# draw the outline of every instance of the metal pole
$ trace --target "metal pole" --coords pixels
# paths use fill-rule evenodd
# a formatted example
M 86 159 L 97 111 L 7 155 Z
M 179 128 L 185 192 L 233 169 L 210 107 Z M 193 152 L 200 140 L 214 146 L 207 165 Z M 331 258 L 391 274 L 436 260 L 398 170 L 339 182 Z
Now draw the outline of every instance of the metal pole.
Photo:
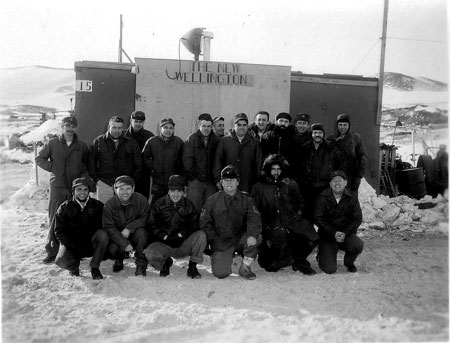
M 387 26 L 388 14 L 389 0 L 384 0 L 384 4 L 383 27 L 381 41 L 382 39 L 381 50 L 380 62 L 379 77 L 378 102 L 377 113 L 377 117 L 376 124 L 379 125 L 381 124 L 382 104 L 383 93 L 384 75 L 385 56 L 386 46 L 386 40 Z
M 122 13 L 120 16 L 120 36 L 119 41 L 118 58 L 118 62 L 121 63 L 122 63 L 122 30 L 123 26 L 122 17 Z
M 38 167 L 35 161 L 35 174 L 36 182 L 36 186 L 39 187 L 38 171 Z M 37 147 L 36 142 L 33 142 L 33 146 L 35 158 L 37 157 Z

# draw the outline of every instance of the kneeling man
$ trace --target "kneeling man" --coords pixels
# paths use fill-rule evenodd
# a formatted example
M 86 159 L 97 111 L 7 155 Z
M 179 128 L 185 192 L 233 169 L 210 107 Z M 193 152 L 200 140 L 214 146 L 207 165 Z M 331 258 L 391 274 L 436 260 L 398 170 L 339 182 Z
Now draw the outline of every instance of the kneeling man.
M 318 227 L 319 241 L 319 251 L 318 260 L 320 269 L 328 274 L 336 272 L 337 268 L 337 254 L 339 249 L 345 251 L 344 264 L 347 268 L 349 272 L 358 272 L 354 262 L 363 249 L 364 243 L 361 239 L 357 237 L 357 230 L 362 221 L 362 213 L 357 196 L 352 192 L 346 189 L 347 183 L 347 178 L 345 173 L 341 170 L 336 170 L 331 173 L 330 188 L 323 191 L 320 195 L 316 204 L 315 213 L 315 223 Z
M 113 268 L 113 272 L 119 272 L 124 268 L 123 261 L 126 253 L 131 253 L 135 248 L 136 276 L 146 276 L 146 271 L 148 263 L 143 251 L 148 244 L 149 235 L 146 228 L 146 225 L 150 209 L 147 199 L 142 194 L 134 192 L 134 180 L 129 176 L 124 175 L 116 178 L 114 185 L 114 193 L 116 194 L 105 203 L 103 214 L 103 227 L 108 233 L 111 240 L 120 250 L 122 254 L 119 258 L 116 258 Z
M 114 258 L 119 251 L 110 245 L 108 234 L 102 229 L 102 219 L 103 203 L 95 199 L 89 197 L 89 192 L 92 186 L 91 181 L 84 177 L 73 180 L 72 189 L 73 197 L 60 205 L 55 216 L 55 234 L 60 244 L 57 256 L 55 262 L 59 267 L 69 270 L 70 274 L 74 276 L 79 276 L 79 268 L 80 262 L 83 257 L 93 257 L 90 263 L 91 269 L 91 275 L 94 280 L 104 279 L 99 269 L 101 261 L 108 258 Z
M 169 177 L 168 186 L 168 194 L 156 201 L 152 207 L 149 218 L 149 228 L 154 237 L 158 241 L 149 245 L 144 252 L 149 262 L 155 269 L 160 270 L 160 276 L 164 277 L 170 275 L 170 268 L 173 263 L 172 257 L 178 258 L 190 256 L 189 266 L 187 272 L 187 276 L 194 279 L 201 278 L 196 266 L 203 261 L 203 253 L 206 246 L 206 235 L 204 231 L 199 230 L 198 223 L 198 213 L 194 204 L 184 196 L 184 192 L 185 182 L 183 177 L 179 175 L 173 175 Z
M 221 172 L 221 185 L 223 189 L 208 198 L 201 212 L 200 219 L 200 228 L 205 231 L 212 248 L 212 254 L 211 261 L 213 274 L 218 278 L 227 278 L 232 272 L 231 268 L 235 251 L 244 256 L 238 273 L 245 279 L 252 280 L 257 277 L 251 270 L 251 265 L 258 253 L 258 248 L 262 240 L 261 235 L 261 218 L 252 198 L 245 192 L 238 190 L 239 180 L 239 176 L 234 166 L 228 165 Z

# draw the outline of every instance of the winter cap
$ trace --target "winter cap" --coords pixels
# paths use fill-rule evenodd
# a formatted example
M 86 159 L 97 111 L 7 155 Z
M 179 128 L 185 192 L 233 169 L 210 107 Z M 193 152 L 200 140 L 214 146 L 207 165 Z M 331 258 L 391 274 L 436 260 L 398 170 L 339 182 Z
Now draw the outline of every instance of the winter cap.
M 77 125 L 77 119 L 75 117 L 69 116 L 68 117 L 64 117 L 62 120 L 62 124 L 70 124 L 76 127 Z
M 292 119 L 292 118 L 290 114 L 285 112 L 283 112 L 279 113 L 276 117 L 276 120 L 281 119 L 285 119 L 289 120 L 289 123 Z
M 239 175 L 236 169 L 231 165 L 227 165 L 221 172 L 221 179 L 238 179 L 239 177 Z
M 248 125 L 248 118 L 246 114 L 244 113 L 239 113 L 234 116 L 233 121 L 235 124 L 239 121 L 241 120 L 245 120 L 247 123 Z
M 139 120 L 141 121 L 145 121 L 146 117 L 145 119 L 145 113 L 141 111 L 133 111 L 131 115 L 131 119 Z
M 90 192 L 91 190 L 92 184 L 91 180 L 85 177 L 81 177 L 73 180 L 72 185 L 72 189 L 78 186 L 83 185 L 88 187 Z
M 161 120 L 160 123 L 160 127 L 164 126 L 165 124 L 169 124 L 168 123 L 173 125 L 174 127 L 175 125 L 175 124 L 172 118 L 165 118 Z
M 294 124 L 298 121 L 305 121 L 309 123 L 310 121 L 310 115 L 306 113 L 300 113 L 294 116 L 294 118 L 293 124 Z
M 323 132 L 325 135 L 325 131 L 324 126 L 322 123 L 315 123 L 310 126 L 311 133 L 313 131 L 317 131 L 319 130 Z
M 336 121 L 339 122 L 345 122 L 350 123 L 350 116 L 347 114 L 339 114 Z
M 114 188 L 118 188 L 123 186 L 125 185 L 129 185 L 134 186 L 134 181 L 131 177 L 126 175 L 121 175 L 123 176 L 120 176 L 115 179 Z
M 215 123 L 219 121 L 224 121 L 224 117 L 214 117 L 213 122 Z
M 331 172 L 330 176 L 330 180 L 333 180 L 334 177 L 340 176 L 344 179 L 347 180 L 347 178 L 345 172 L 341 170 L 335 170 Z
M 171 190 L 184 190 L 185 185 L 185 181 L 183 177 L 179 175 L 171 175 L 168 181 L 168 189 Z
M 213 120 L 210 114 L 208 113 L 203 113 L 199 115 L 198 119 L 199 123 L 201 121 L 208 121 L 213 122 Z

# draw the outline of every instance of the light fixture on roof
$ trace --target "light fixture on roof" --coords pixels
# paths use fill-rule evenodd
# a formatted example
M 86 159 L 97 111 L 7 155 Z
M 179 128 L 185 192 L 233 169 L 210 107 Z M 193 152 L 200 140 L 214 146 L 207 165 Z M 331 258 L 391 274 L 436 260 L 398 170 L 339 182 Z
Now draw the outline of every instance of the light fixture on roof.
M 210 41 L 214 37 L 213 33 L 205 30 L 205 28 L 194 28 L 186 33 L 186 34 L 182 36 L 181 41 L 188 51 L 194 54 L 194 60 L 198 62 L 200 54 L 203 52 L 203 61 L 210 61 Z

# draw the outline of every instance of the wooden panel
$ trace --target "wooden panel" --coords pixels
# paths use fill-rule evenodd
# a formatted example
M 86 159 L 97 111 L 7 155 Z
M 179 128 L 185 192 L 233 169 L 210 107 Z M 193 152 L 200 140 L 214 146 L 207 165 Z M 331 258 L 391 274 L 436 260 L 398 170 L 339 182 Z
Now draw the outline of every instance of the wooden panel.
M 227 129 L 231 127 L 232 118 L 236 113 L 243 112 L 247 114 L 251 123 L 255 113 L 259 110 L 267 110 L 274 117 L 277 113 L 289 110 L 290 78 L 290 66 L 273 66 L 223 62 L 214 62 L 136 58 L 138 72 L 136 76 L 136 110 L 140 110 L 146 113 L 148 119 L 144 126 L 156 134 L 159 132 L 158 122 L 163 118 L 172 117 L 176 125 L 175 134 L 183 139 L 196 130 L 196 120 L 199 114 L 207 112 L 213 116 L 224 116 Z

